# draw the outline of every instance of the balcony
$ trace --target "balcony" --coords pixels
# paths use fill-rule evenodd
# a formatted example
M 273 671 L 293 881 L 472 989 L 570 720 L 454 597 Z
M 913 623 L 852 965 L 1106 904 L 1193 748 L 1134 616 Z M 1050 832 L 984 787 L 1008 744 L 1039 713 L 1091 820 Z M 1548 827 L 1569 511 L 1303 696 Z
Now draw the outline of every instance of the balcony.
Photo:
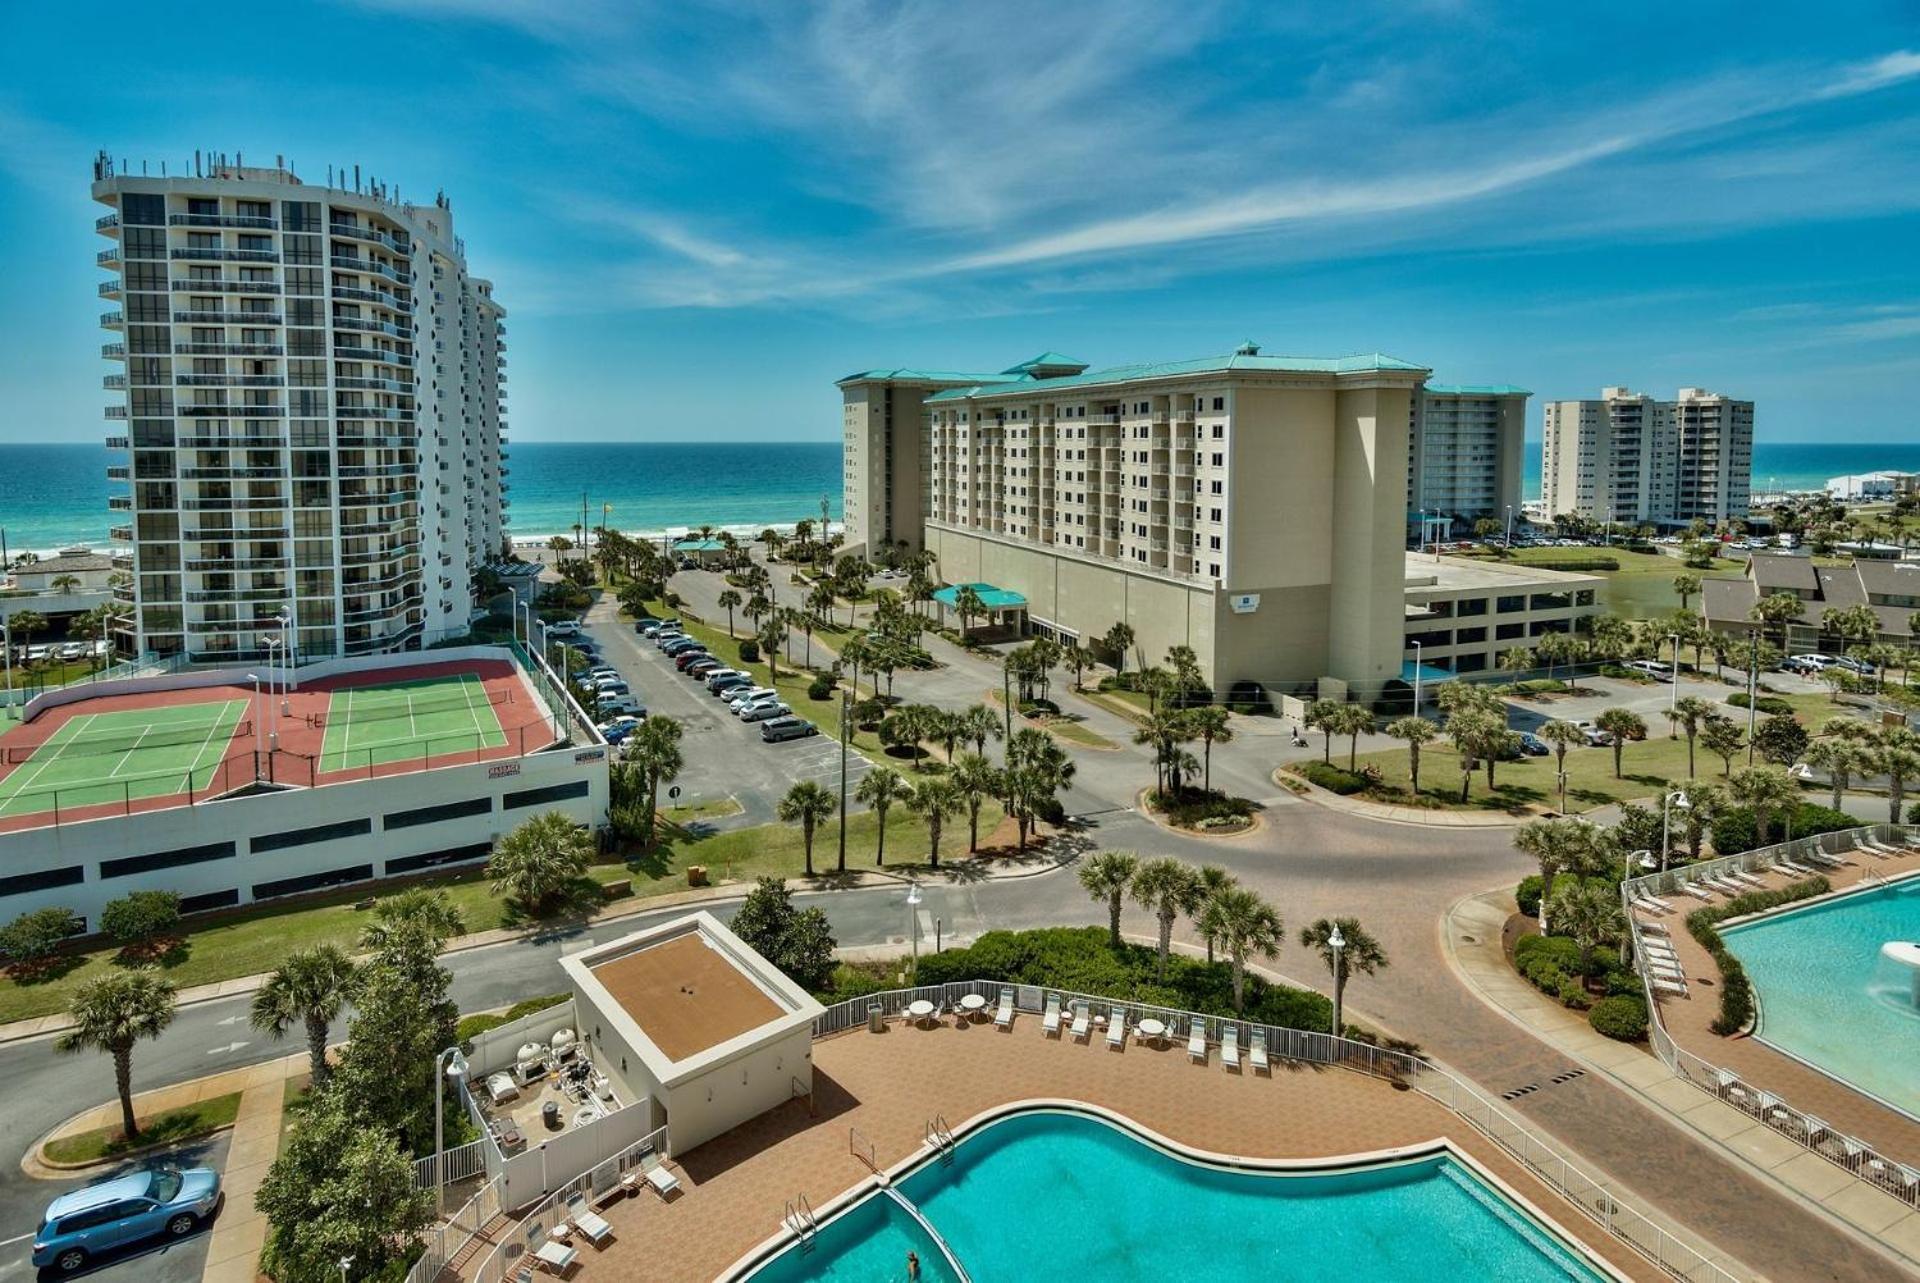
M 110 511 L 132 511 L 132 497 L 123 495 L 109 496 L 107 506 Z
M 329 235 L 382 246 L 402 256 L 411 256 L 411 247 L 409 243 L 377 230 L 343 222 L 329 222 Z
M 335 254 L 330 259 L 331 266 L 336 269 L 378 275 L 404 286 L 410 286 L 413 278 L 411 273 L 397 269 L 379 261 L 351 256 Z
M 101 346 L 101 355 L 103 359 L 122 360 L 126 357 L 126 350 L 125 343 L 106 343 Z
M 251 281 L 220 279 L 207 280 L 188 278 L 169 280 L 170 289 L 175 292 L 214 294 L 223 293 L 277 295 L 281 293 L 281 285 L 274 281 Z
M 290 559 L 286 557 L 270 558 L 237 558 L 227 557 L 193 558 L 185 558 L 185 568 L 191 572 L 262 571 L 285 570 L 289 565 Z
M 122 293 L 122 281 L 117 277 L 98 284 L 97 292 L 100 297 L 116 299 L 120 298 Z
M 121 265 L 122 253 L 120 246 L 114 246 L 96 253 L 96 262 L 98 266 L 117 269 Z
M 276 434 L 189 434 L 179 437 L 177 444 L 184 447 L 206 449 L 230 449 L 243 448 L 266 449 L 285 449 L 287 444 L 283 436 Z
M 411 368 L 414 363 L 414 357 L 407 354 L 371 348 L 363 348 L 337 345 L 333 352 L 334 359 L 344 360 L 362 360 Z
M 415 410 L 390 407 L 376 407 L 343 405 L 336 408 L 335 415 L 340 419 L 374 419 L 404 422 L 413 420 L 417 414 Z
M 123 313 L 117 310 L 101 313 L 99 320 L 101 327 L 111 329 L 124 329 L 124 322 Z
M 123 465 L 110 465 L 106 470 L 106 474 L 109 480 L 126 481 L 130 480 L 130 467 Z
M 366 302 L 401 312 L 411 312 L 411 301 L 387 292 L 363 289 L 355 287 L 335 286 L 330 295 L 337 300 L 350 300 Z
M 127 407 L 123 405 L 105 406 L 104 414 L 106 418 L 123 420 L 129 418 L 129 412 Z
M 192 511 L 243 511 L 276 510 L 285 507 L 287 500 L 282 496 L 244 496 L 238 497 L 182 499 L 180 509 Z
M 195 417 L 226 417 L 249 418 L 283 417 L 286 411 L 284 406 L 265 404 L 218 403 L 189 405 L 178 407 L 177 412 L 180 416 Z
M 175 385 L 189 386 L 284 387 L 286 382 L 283 376 L 222 374 L 176 374 Z
M 335 316 L 332 321 L 333 327 L 337 330 L 359 331 L 383 334 L 402 339 L 411 339 L 413 331 L 410 327 L 379 321 L 348 317 Z
M 96 219 L 96 231 L 106 234 L 117 234 L 120 224 L 120 217 L 118 213 L 108 213 Z
M 170 251 L 170 258 L 176 261 L 214 261 L 276 263 L 280 261 L 280 254 L 277 250 L 231 249 L 212 247 L 172 247 Z
M 174 355 L 239 356 L 283 356 L 285 350 L 281 344 L 204 343 L 177 343 L 173 345 Z
M 123 390 L 127 388 L 128 384 L 127 376 L 123 374 L 111 374 L 102 376 L 102 387 L 106 390 Z
M 279 467 L 214 467 L 185 467 L 181 473 L 182 479 L 195 480 L 259 479 L 280 480 L 285 470 Z
M 106 448 L 116 450 L 128 450 L 130 445 L 128 437 L 123 435 L 110 435 L 105 438 Z
M 271 217 L 219 214 L 176 213 L 169 215 L 168 222 L 170 226 L 229 228 L 256 230 L 278 230 L 278 221 Z
M 184 595 L 185 602 L 196 604 L 225 602 L 268 603 L 286 601 L 290 596 L 290 590 L 285 587 L 272 588 L 242 588 L 187 591 Z M 234 623 L 244 626 L 246 621 L 229 621 L 209 619 L 202 622 L 210 624 Z M 259 621 L 263 627 L 274 627 L 275 621 Z
M 267 526 L 193 528 L 183 531 L 183 539 L 193 542 L 222 544 L 237 542 L 281 541 L 287 538 L 287 527 L 283 525 Z
M 110 527 L 108 533 L 111 541 L 131 543 L 133 539 L 133 529 L 131 525 Z
M 274 312 L 221 311 L 188 310 L 172 312 L 173 321 L 178 324 L 231 324 L 265 326 L 279 326 L 282 322 L 282 314 Z

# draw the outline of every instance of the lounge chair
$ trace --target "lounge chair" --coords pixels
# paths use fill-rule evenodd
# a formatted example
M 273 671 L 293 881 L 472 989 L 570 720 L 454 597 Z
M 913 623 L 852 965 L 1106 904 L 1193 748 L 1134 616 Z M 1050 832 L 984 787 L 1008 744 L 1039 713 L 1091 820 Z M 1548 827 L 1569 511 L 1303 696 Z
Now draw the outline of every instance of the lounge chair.
M 1076 1001 L 1073 1007 L 1073 1018 L 1071 1028 L 1071 1036 L 1076 1040 L 1083 1041 L 1088 1039 L 1090 1035 L 1091 1020 L 1090 1005 L 1084 1001 Z
M 999 997 L 999 1003 L 994 1022 L 997 1028 L 1010 1029 L 1014 1016 L 1014 1002 L 1015 996 L 1013 988 L 1002 988 Z
M 646 1171 L 646 1183 L 664 1198 L 681 1187 L 679 1180 L 664 1164 L 657 1164 Z
M 612 1227 L 605 1219 L 591 1209 L 582 1195 L 576 1193 L 567 1198 L 568 1215 L 577 1231 L 586 1237 L 598 1248 L 612 1235 Z
M 1767 885 L 1762 878 L 1748 872 L 1740 870 L 1729 870 L 1725 876 L 1730 879 L 1743 884 L 1751 888 L 1763 888 Z
M 1697 886 L 1693 880 L 1689 879 L 1680 883 L 1678 889 L 1686 894 L 1703 901 L 1711 901 L 1713 897 L 1708 892 Z
M 538 1247 L 532 1254 L 535 1261 L 549 1272 L 558 1275 L 564 1275 L 578 1258 L 578 1249 L 568 1244 L 549 1239 Z
M 1732 896 L 1744 895 L 1750 889 L 1736 882 L 1721 875 L 1703 879 L 1709 886 L 1725 895 Z
M 1204 1018 L 1196 1016 L 1190 1019 L 1190 1028 L 1187 1051 L 1191 1060 L 1204 1063 L 1207 1057 L 1207 1046 L 1206 1023 Z
M 1673 996 L 1686 996 L 1688 990 L 1684 982 L 1656 977 L 1651 982 L 1652 986 L 1656 992 Z
M 1257 1072 L 1272 1072 L 1268 1055 L 1265 1028 L 1255 1027 L 1251 1032 L 1248 1056 L 1251 1067 Z
M 1238 1024 L 1229 1023 L 1223 1030 L 1221 1041 L 1221 1061 L 1223 1066 L 1237 1072 L 1241 1069 L 1238 1041 Z
M 1670 930 L 1664 923 L 1656 922 L 1644 922 L 1638 925 L 1643 933 L 1664 937 L 1670 936 Z
M 1043 1022 L 1043 1032 L 1047 1034 L 1058 1035 L 1061 1029 L 1062 1010 L 1060 997 L 1056 994 L 1051 994 L 1047 997 Z
M 1116 1006 L 1110 1009 L 1107 1026 L 1106 1043 L 1111 1050 L 1123 1047 L 1126 1040 L 1129 1024 L 1128 1018 L 1124 1009 Z
M 1635 897 L 1633 901 L 1634 907 L 1646 912 L 1658 914 L 1665 914 L 1673 912 L 1672 906 L 1667 902 L 1651 895 L 1642 894 Z
M 535 1275 L 532 1266 L 523 1266 L 514 1275 L 514 1283 L 534 1283 Z
M 1773 865 L 1774 869 L 1796 876 L 1805 876 L 1810 875 L 1816 871 L 1807 866 L 1795 862 L 1785 857 L 1780 857 L 1775 860 Z

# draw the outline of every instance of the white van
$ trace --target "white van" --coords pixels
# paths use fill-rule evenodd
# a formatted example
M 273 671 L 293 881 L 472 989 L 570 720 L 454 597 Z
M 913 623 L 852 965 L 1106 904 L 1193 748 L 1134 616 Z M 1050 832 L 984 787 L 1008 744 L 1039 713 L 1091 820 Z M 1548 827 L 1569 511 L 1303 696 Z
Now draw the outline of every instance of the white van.
M 1654 660 L 1634 660 L 1624 666 L 1661 682 L 1671 682 L 1674 678 L 1674 673 L 1670 666 L 1662 662 Z

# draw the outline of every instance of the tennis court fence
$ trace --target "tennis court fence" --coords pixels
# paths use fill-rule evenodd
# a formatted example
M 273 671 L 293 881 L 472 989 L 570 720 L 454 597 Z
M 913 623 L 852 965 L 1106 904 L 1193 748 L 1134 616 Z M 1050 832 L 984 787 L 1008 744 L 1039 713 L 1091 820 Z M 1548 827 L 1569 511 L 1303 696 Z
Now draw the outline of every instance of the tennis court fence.
M 219 728 L 212 725 L 191 725 L 175 728 L 161 728 L 116 735 L 77 735 L 72 739 L 55 746 L 54 750 L 62 760 L 98 756 L 116 756 L 135 749 L 206 745 Z M 5 763 L 15 765 L 25 763 L 48 746 L 71 722 L 52 727 L 48 735 L 33 743 L 8 744 L 5 751 Z M 242 719 L 231 730 L 224 732 L 224 738 L 229 739 L 251 735 L 253 728 L 251 719 Z

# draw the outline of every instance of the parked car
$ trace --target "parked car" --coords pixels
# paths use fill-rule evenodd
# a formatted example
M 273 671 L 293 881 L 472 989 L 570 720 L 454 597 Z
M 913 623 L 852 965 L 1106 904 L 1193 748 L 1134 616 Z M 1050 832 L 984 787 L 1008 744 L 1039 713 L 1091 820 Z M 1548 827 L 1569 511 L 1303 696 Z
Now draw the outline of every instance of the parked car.
M 1656 680 L 1665 682 L 1674 680 L 1674 672 L 1670 666 L 1660 661 L 1643 659 L 1631 661 L 1625 665 L 1626 669 L 1644 674 Z
M 604 664 L 591 666 L 586 671 L 588 677 L 596 680 L 603 677 L 621 677 L 619 670 L 610 665 Z
M 651 618 L 638 621 L 634 627 L 637 634 L 652 637 L 664 627 L 671 626 L 678 627 L 680 622 L 676 619 L 656 619 Z
M 624 678 L 614 677 L 596 679 L 592 684 L 593 689 L 598 693 L 625 694 L 630 693 L 630 687 Z
M 1549 745 L 1537 735 L 1531 732 L 1519 732 L 1518 749 L 1520 754 L 1528 756 L 1546 756 L 1550 754 L 1551 750 Z
M 682 648 L 676 652 L 673 658 L 677 668 L 684 672 L 695 662 L 704 658 L 711 658 L 710 652 L 703 646 L 697 646 Z
M 611 745 L 619 744 L 632 735 L 643 722 L 642 718 L 629 714 L 624 714 L 602 724 L 600 728 L 603 738 Z
M 728 668 L 720 668 L 707 673 L 704 679 L 711 693 L 718 694 L 721 688 L 721 684 L 729 679 L 737 678 L 752 684 L 751 675 L 741 670 Z
M 84 643 L 72 642 L 59 646 L 56 652 L 56 658 L 63 661 L 73 661 L 85 658 L 88 652 L 88 647 Z
M 80 1271 L 97 1255 L 153 1237 L 182 1238 L 215 1213 L 221 1198 L 219 1174 L 206 1166 L 182 1169 L 161 1166 L 115 1178 L 58 1196 L 48 1206 L 33 1240 L 32 1264 L 70 1274 Z
M 789 706 L 777 700 L 764 700 L 749 705 L 740 712 L 741 721 L 750 723 L 763 721 L 792 714 Z
M 1580 721 L 1575 723 L 1576 727 L 1581 731 L 1586 744 L 1590 746 L 1605 746 L 1611 744 L 1611 736 L 1606 732 L 1602 730 L 1592 721 Z
M 818 728 L 811 722 L 795 716 L 783 716 L 761 722 L 761 737 L 764 742 L 777 742 L 811 736 L 818 733 Z
M 1842 668 L 1857 675 L 1870 676 L 1874 674 L 1876 670 L 1874 665 L 1869 662 L 1848 656 L 1836 657 L 1832 662 L 1832 666 Z
M 705 655 L 697 658 L 686 666 L 685 671 L 688 676 L 700 680 L 710 673 L 720 669 L 723 665 L 719 660 L 710 655 Z
M 631 693 L 603 693 L 596 699 L 595 710 L 597 715 L 604 718 L 620 714 L 629 714 L 643 718 L 646 714 L 644 708 Z
M 1829 657 L 1819 654 L 1810 653 L 1792 656 L 1782 662 L 1781 666 L 1784 670 L 1808 676 L 1816 676 L 1834 661 Z
M 735 693 L 729 700 L 729 707 L 737 714 L 745 705 L 762 700 L 777 698 L 778 693 L 774 688 L 750 687 Z
M 704 651 L 705 647 L 697 640 L 683 636 L 670 639 L 660 646 L 661 652 L 670 658 L 676 656 L 680 651 L 692 648 L 698 648 Z
M 572 638 L 580 635 L 581 629 L 577 620 L 569 619 L 546 623 L 544 630 L 547 636 L 553 638 Z

